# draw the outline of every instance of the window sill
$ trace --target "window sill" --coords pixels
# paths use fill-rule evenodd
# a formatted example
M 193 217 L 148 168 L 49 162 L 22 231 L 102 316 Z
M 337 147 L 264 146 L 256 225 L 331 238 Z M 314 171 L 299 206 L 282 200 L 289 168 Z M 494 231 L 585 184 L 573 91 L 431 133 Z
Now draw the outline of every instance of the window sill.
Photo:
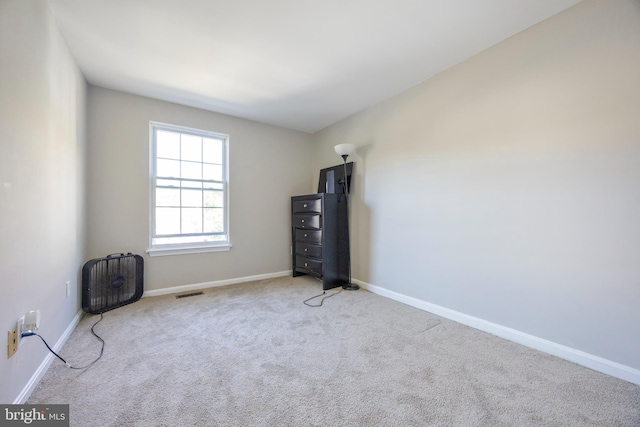
M 231 249 L 232 245 L 230 244 L 223 244 L 225 245 L 207 246 L 192 246 L 170 247 L 156 247 L 147 249 L 146 252 L 148 254 L 152 257 L 159 256 L 163 256 L 180 255 L 198 253 L 228 251 Z

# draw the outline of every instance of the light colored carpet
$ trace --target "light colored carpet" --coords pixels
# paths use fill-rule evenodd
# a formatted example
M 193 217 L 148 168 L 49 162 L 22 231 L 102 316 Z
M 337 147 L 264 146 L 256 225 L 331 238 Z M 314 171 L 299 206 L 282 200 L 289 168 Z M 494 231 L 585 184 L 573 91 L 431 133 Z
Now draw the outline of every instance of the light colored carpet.
M 307 307 L 301 301 L 322 292 L 320 283 L 308 277 L 289 277 L 205 290 L 203 295 L 180 299 L 170 296 L 149 298 L 109 312 L 95 330 L 106 340 L 105 356 L 87 371 L 70 370 L 56 359 L 27 403 L 70 403 L 71 426 L 529 426 L 640 426 L 640 387 L 496 337 L 362 290 L 355 292 L 344 291 L 328 299 L 318 308 Z M 90 334 L 90 327 L 100 316 L 84 316 L 60 354 L 73 365 L 81 366 L 95 359 L 101 344 Z

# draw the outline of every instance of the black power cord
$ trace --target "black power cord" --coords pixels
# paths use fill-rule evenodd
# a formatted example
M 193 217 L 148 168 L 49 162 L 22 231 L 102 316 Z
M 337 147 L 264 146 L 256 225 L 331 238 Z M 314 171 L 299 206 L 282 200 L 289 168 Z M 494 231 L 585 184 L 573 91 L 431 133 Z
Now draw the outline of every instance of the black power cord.
M 91 327 L 91 331 L 96 338 L 102 342 L 102 346 L 99 357 L 89 364 L 83 367 L 77 367 L 71 366 L 68 362 L 55 352 L 53 350 L 48 344 L 42 336 L 34 332 L 28 332 L 22 333 L 22 337 L 35 336 L 39 337 L 51 353 L 55 355 L 59 359 L 68 367 L 72 369 L 86 369 L 90 367 L 102 358 L 104 352 L 105 342 L 101 337 L 97 335 L 94 329 L 97 324 L 103 320 L 103 315 L 104 314 L 100 313 L 100 319 L 94 323 L 95 324 Z
M 323 291 L 323 293 L 310 298 L 302 302 L 306 305 L 312 307 L 321 307 L 325 299 L 329 298 L 338 294 L 342 291 L 342 287 L 340 290 L 324 297 L 321 299 L 319 304 L 309 304 L 308 301 L 309 301 L 322 296 L 326 294 L 326 291 Z

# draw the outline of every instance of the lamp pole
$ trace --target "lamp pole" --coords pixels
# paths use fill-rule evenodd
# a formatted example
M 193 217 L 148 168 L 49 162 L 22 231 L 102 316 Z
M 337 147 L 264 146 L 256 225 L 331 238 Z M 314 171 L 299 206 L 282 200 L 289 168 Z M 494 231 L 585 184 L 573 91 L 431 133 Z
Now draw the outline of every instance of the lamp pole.
M 350 248 L 349 210 L 349 195 L 347 167 L 347 157 L 353 152 L 354 148 L 352 144 L 341 144 L 335 146 L 335 151 L 343 158 L 343 168 L 344 172 L 343 179 L 344 192 L 345 196 L 346 222 L 346 237 L 348 274 L 348 282 L 341 287 L 345 290 L 359 290 L 359 285 L 351 283 L 351 271 Z

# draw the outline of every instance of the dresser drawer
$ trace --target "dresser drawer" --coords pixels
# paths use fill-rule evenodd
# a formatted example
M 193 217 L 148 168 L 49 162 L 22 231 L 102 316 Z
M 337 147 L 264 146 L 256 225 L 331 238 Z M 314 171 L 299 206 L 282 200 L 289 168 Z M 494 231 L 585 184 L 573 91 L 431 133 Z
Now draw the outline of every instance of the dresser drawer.
M 321 199 L 311 199 L 309 200 L 302 200 L 293 202 L 293 213 L 320 213 L 322 209 Z
M 293 227 L 303 229 L 321 229 L 320 223 L 320 219 L 322 217 L 318 214 L 295 214 L 292 219 L 293 223 Z
M 316 243 L 318 244 L 322 243 L 322 230 L 311 230 L 295 229 L 295 241 L 300 242 Z
M 317 259 L 309 258 L 302 256 L 296 256 L 296 269 L 299 270 L 317 275 L 322 275 L 322 261 Z
M 322 257 L 322 246 L 313 244 L 298 242 L 296 245 L 296 254 L 321 259 Z

